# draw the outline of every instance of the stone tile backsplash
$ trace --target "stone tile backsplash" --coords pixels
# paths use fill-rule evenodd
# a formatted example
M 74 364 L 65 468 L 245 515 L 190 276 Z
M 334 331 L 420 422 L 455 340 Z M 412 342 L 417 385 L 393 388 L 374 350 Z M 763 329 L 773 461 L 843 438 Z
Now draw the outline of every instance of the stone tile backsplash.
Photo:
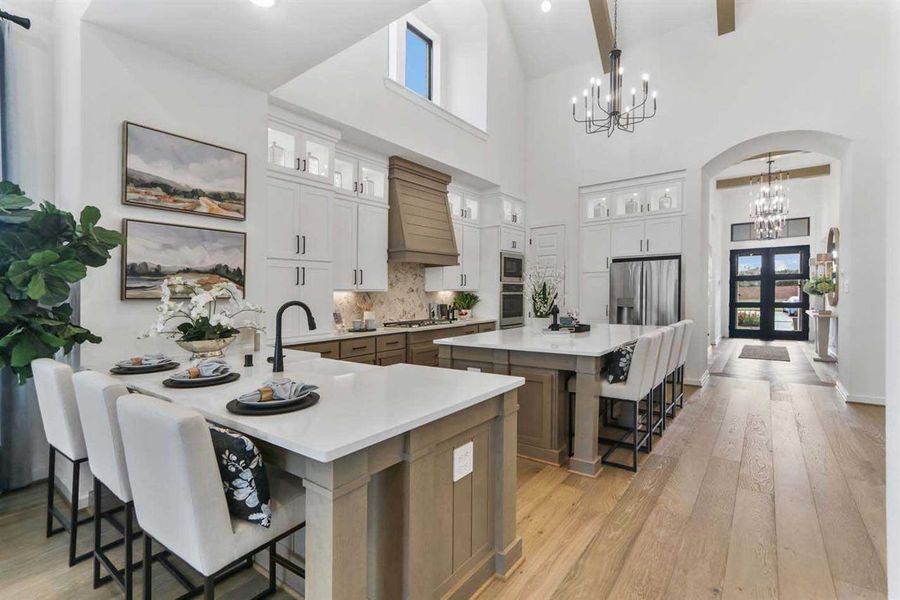
M 388 292 L 334 292 L 334 311 L 340 313 L 345 324 L 349 327 L 353 319 L 362 319 L 363 309 L 359 304 L 371 303 L 371 310 L 379 324 L 385 321 L 417 319 L 428 318 L 428 303 L 450 303 L 455 295 L 451 292 L 426 292 L 424 288 L 425 272 L 425 265 L 410 263 L 388 263 Z

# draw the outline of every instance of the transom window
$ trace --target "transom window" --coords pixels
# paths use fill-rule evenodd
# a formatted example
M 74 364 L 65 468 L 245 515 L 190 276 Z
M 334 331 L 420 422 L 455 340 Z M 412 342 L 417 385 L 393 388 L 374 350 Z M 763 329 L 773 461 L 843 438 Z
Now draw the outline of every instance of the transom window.
M 786 225 L 779 238 L 806 237 L 810 235 L 810 217 L 803 217 L 801 218 L 791 218 L 786 220 Z M 752 223 L 736 223 L 731 225 L 731 242 L 754 241 L 758 241 L 754 231 Z
M 433 44 L 432 40 L 418 29 L 407 22 L 406 34 L 405 79 L 405 84 L 407 88 L 432 101 L 432 92 Z

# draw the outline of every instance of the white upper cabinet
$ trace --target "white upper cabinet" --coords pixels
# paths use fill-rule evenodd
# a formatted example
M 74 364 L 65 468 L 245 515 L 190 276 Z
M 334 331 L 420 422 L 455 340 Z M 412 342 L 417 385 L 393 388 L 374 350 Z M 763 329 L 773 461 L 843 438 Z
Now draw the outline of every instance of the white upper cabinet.
M 450 207 L 451 217 L 456 221 L 471 223 L 478 223 L 480 216 L 480 196 L 475 192 L 452 184 L 448 189 L 448 202 Z
M 611 251 L 612 257 L 623 257 L 643 255 L 657 255 L 680 254 L 682 250 L 682 216 L 652 219 L 615 223 L 611 224 Z M 583 263 L 582 271 L 587 272 Z
M 502 201 L 502 216 L 505 223 L 521 227 L 524 227 L 525 219 L 525 206 L 524 202 L 506 196 Z
M 580 262 L 582 272 L 608 272 L 611 258 L 611 229 L 609 225 L 595 225 L 582 228 L 581 233 Z
M 600 221 L 642 218 L 670 213 L 679 213 L 683 211 L 683 173 L 668 173 L 660 175 L 656 175 L 609 183 L 580 187 L 580 223 L 586 225 Z
M 274 336 L 276 311 L 283 303 L 294 300 L 300 300 L 308 305 L 316 321 L 317 330 L 313 332 L 309 330 L 305 314 L 300 310 L 290 310 L 285 312 L 282 322 L 282 335 L 284 339 L 331 330 L 333 304 L 331 263 L 275 260 L 269 260 L 266 267 L 266 289 L 265 304 L 269 336 Z
M 269 121 L 268 132 L 267 158 L 269 167 L 278 172 L 287 173 L 323 183 L 331 183 L 335 146 L 334 140 L 313 133 L 279 120 Z
M 267 258 L 319 261 L 331 261 L 331 206 L 333 199 L 331 191 L 304 185 L 298 182 L 270 175 L 267 179 L 266 236 Z
M 362 198 L 382 203 L 387 203 L 387 166 L 376 161 L 360 157 L 344 151 L 336 152 L 332 182 L 337 192 L 345 195 Z
M 344 291 L 386 291 L 388 286 L 387 263 L 388 229 L 388 208 L 337 198 L 334 202 L 334 216 L 332 234 L 334 242 L 334 289 Z
M 682 210 L 682 185 L 681 181 L 668 181 L 653 185 L 648 187 L 646 193 L 646 212 L 650 214 L 657 214 L 669 212 L 678 212 Z
M 479 286 L 480 264 L 480 229 L 475 226 L 454 221 L 453 226 L 459 257 L 459 264 L 445 267 L 430 267 L 425 269 L 425 289 L 430 292 L 437 291 L 476 291 Z
M 454 220 L 458 220 L 461 219 L 464 213 L 463 201 L 463 193 L 459 191 L 448 190 L 448 202 L 450 209 L 450 213 Z
M 508 251 L 524 253 L 525 249 L 525 232 L 523 230 L 508 226 L 500 226 L 500 249 L 504 251 Z

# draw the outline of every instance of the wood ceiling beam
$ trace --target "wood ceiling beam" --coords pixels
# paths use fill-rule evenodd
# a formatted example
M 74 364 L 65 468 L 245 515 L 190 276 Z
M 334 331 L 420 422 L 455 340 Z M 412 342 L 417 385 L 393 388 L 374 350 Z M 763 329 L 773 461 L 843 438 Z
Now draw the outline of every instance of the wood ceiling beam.
M 718 35 L 720 36 L 735 31 L 735 0 L 716 0 L 717 8 L 717 13 Z
M 613 32 L 607 0 L 589 0 L 593 23 L 604 74 L 608 73 L 610 59 L 609 54 L 613 46 Z
M 830 164 L 824 164 L 804 168 L 790 169 L 781 172 L 789 174 L 791 180 L 824 176 L 831 175 Z M 748 176 L 716 180 L 716 189 L 728 189 L 752 185 L 752 180 L 757 179 L 759 175 Z

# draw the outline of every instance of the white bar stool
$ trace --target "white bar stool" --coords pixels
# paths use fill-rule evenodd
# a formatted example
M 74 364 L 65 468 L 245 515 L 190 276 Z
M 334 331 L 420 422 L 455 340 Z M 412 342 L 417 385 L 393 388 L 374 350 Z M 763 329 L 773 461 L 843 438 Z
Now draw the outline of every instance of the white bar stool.
M 675 373 L 682 352 L 682 348 L 686 326 L 684 321 L 679 321 L 672 325 L 675 330 L 675 334 L 666 372 L 666 378 L 665 383 L 669 383 L 670 379 L 672 384 L 671 403 L 664 390 L 664 405 L 665 411 L 663 417 L 663 431 L 667 427 L 666 420 L 667 416 L 675 417 L 675 404 L 676 394 Z
M 642 447 L 649 453 L 652 449 L 652 402 L 650 394 L 653 386 L 655 371 L 662 341 L 662 333 L 654 331 L 639 337 L 636 343 L 627 379 L 623 382 L 611 383 L 602 379 L 599 396 L 611 406 L 617 402 L 629 402 L 632 408 L 631 426 L 615 425 L 618 429 L 625 429 L 625 433 L 619 438 L 600 437 L 599 441 L 610 444 L 610 448 L 602 455 L 602 463 L 608 465 L 636 472 L 638 471 L 638 453 Z M 621 446 L 632 449 L 633 464 L 629 465 L 611 460 L 610 455 Z M 641 400 L 647 404 L 644 412 L 643 429 L 641 429 L 640 410 Z M 627 440 L 632 436 L 632 442 Z
M 652 389 L 650 393 L 651 431 L 658 432 L 662 437 L 665 427 L 665 385 L 668 365 L 673 349 L 673 343 L 675 336 L 675 328 L 670 326 L 664 326 L 656 330 L 661 333 L 661 345 L 654 371 Z M 653 408 L 654 398 L 658 398 L 658 419 Z
M 230 518 L 208 425 L 199 413 L 164 401 L 139 394 L 130 394 L 118 399 L 118 417 L 136 513 L 144 533 L 144 598 L 149 600 L 151 592 L 152 544 L 154 539 L 201 574 L 204 580 L 202 588 L 191 588 L 185 596 L 192 597 L 202 590 L 205 600 L 213 600 L 215 582 L 249 564 L 256 553 L 269 549 L 269 587 L 252 598 L 261 598 L 276 592 L 276 563 L 305 578 L 305 570 L 276 553 L 276 542 L 305 527 L 305 491 L 300 482 L 276 469 L 267 469 L 271 498 L 272 518 L 269 527 Z
M 676 376 L 679 386 L 679 391 L 674 401 L 679 408 L 683 408 L 684 402 L 684 367 L 686 362 L 692 334 L 694 327 L 694 320 L 684 320 L 685 328 L 678 365 L 676 372 Z
M 31 364 L 43 426 L 49 447 L 46 529 L 47 538 L 66 530 L 69 534 L 68 565 L 72 566 L 93 556 L 92 550 L 76 556 L 78 526 L 91 522 L 94 516 L 78 518 L 79 488 L 81 465 L 88 460 L 87 451 L 83 435 L 72 381 L 73 371 L 69 365 L 48 358 L 34 359 Z M 57 452 L 72 464 L 71 506 L 68 519 L 53 505 L 56 490 L 55 467 Z M 54 518 L 60 523 L 60 527 L 53 527 Z
M 125 566 L 120 570 L 112 563 L 101 544 L 101 520 L 94 521 L 94 549 L 93 584 L 94 590 L 113 579 L 121 588 L 127 600 L 131 600 L 133 593 L 133 571 L 141 566 L 140 562 L 134 564 L 132 547 L 135 537 L 134 524 L 134 508 L 117 415 L 116 401 L 129 393 L 127 387 L 106 375 L 91 371 L 83 371 L 74 375 L 73 382 L 92 474 L 94 478 L 94 503 L 96 511 L 102 511 L 102 491 L 104 487 L 124 505 L 124 524 Z M 100 577 L 101 563 L 109 574 Z

